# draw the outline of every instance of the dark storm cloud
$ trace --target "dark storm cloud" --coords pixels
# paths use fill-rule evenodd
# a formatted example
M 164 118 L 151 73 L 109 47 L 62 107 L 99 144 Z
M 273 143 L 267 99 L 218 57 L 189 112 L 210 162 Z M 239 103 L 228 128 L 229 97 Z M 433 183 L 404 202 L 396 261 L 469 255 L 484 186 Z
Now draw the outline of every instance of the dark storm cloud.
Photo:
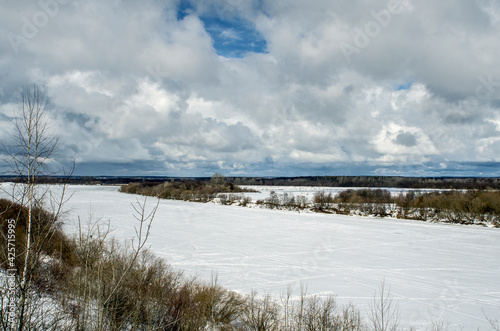
M 402 145 L 408 147 L 412 147 L 417 145 L 417 141 L 416 136 L 410 133 L 402 132 L 397 135 L 396 140 L 395 142 L 400 145 Z

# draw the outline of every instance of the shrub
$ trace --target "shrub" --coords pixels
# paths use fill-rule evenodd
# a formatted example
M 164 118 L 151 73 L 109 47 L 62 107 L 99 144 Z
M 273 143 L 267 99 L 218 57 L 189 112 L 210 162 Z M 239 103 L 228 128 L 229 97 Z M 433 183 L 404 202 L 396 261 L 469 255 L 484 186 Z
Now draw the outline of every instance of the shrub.
M 345 191 L 340 192 L 335 201 L 341 203 L 389 203 L 393 202 L 391 195 L 389 191 L 384 189 L 364 189 L 354 190 L 350 189 Z
M 164 199 L 181 200 L 199 202 L 207 202 L 212 200 L 217 197 L 221 193 L 227 193 L 232 194 L 244 192 L 255 192 L 255 191 L 242 188 L 232 183 L 226 181 L 225 177 L 215 176 L 210 182 L 198 180 L 185 179 L 181 181 L 177 181 L 160 183 L 133 183 L 121 186 L 120 191 L 124 193 L 137 194 L 158 197 Z
M 329 207 L 331 203 L 335 202 L 331 194 L 331 193 L 326 194 L 325 191 L 315 192 L 313 199 L 314 204 L 315 208 L 319 210 L 323 210 Z
M 251 203 L 252 200 L 251 197 L 245 196 L 243 196 L 240 201 L 241 205 L 242 206 L 246 206 Z
M 265 201 L 266 205 L 271 209 L 279 207 L 280 203 L 280 200 L 278 195 L 275 191 L 271 191 L 269 196 Z
M 31 239 L 37 258 L 41 255 L 55 257 L 61 259 L 70 263 L 74 263 L 71 252 L 72 248 L 71 243 L 61 229 L 61 222 L 50 213 L 39 207 L 35 207 L 32 211 L 32 218 Z M 15 220 L 15 247 L 17 247 L 15 263 L 15 268 L 7 268 L 8 257 L 7 254 L 7 236 L 0 236 L 0 246 L 3 250 L 0 254 L 0 259 L 1 267 L 5 269 L 15 269 L 20 273 L 24 262 L 25 252 L 19 249 L 25 247 L 27 228 L 28 208 L 12 201 L 4 199 L 0 199 L 0 226 L 2 233 L 7 234 L 8 230 L 9 220 Z M 36 259 L 33 261 L 35 269 L 41 267 L 40 260 Z
M 500 192 L 494 191 L 468 190 L 470 191 L 457 191 L 429 192 L 425 193 L 415 192 L 409 192 L 405 194 L 400 194 L 396 201 L 397 205 L 402 209 L 404 215 L 411 212 L 418 210 L 423 220 L 433 217 L 447 220 L 448 222 L 459 223 L 489 222 L 495 224 L 500 216 Z
M 296 206 L 301 209 L 302 209 L 306 208 L 309 204 L 307 197 L 301 195 L 296 197 Z
M 279 330 L 279 309 L 277 303 L 273 301 L 271 297 L 267 294 L 261 301 L 256 298 L 257 293 L 253 291 L 247 300 L 245 311 L 244 309 L 243 323 L 247 326 L 248 330 L 262 331 L 267 330 Z

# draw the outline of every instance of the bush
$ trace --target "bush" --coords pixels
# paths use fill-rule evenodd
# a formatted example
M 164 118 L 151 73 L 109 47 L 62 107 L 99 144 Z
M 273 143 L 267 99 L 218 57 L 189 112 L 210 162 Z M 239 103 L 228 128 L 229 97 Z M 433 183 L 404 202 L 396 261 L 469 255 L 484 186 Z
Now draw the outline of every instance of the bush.
M 199 202 L 206 202 L 211 201 L 217 197 L 221 193 L 227 193 L 232 194 L 246 192 L 256 192 L 252 190 L 243 189 L 236 185 L 226 181 L 225 177 L 215 176 L 210 182 L 198 180 L 192 180 L 186 179 L 181 181 L 177 181 L 160 183 L 133 183 L 121 186 L 120 191 L 124 193 L 137 194 L 158 197 L 164 199 L 181 200 Z
M 243 196 L 240 201 L 241 206 L 246 206 L 252 202 L 252 201 L 251 197 L 245 196 Z
M 334 202 L 334 200 L 331 194 L 331 193 L 326 194 L 325 191 L 315 192 L 313 199 L 314 204 L 316 209 L 321 210 L 323 210 L 329 208 L 330 204 Z
M 275 191 L 271 191 L 269 197 L 263 202 L 261 201 L 257 201 L 257 204 L 265 203 L 268 208 L 273 209 L 277 208 L 290 210 L 293 209 L 298 209 L 305 208 L 308 203 L 307 199 L 303 196 L 296 197 L 292 194 L 285 193 L 281 194 L 277 194 Z
M 397 205 L 403 210 L 403 216 L 413 212 L 418 211 L 421 219 L 426 220 L 429 218 L 439 218 L 453 223 L 472 224 L 478 222 L 487 223 L 491 223 L 498 226 L 498 219 L 500 216 L 500 192 L 494 191 L 468 190 L 470 191 L 450 191 L 421 193 L 419 192 L 409 192 L 405 194 L 400 194 L 396 201 Z
M 389 191 L 384 189 L 364 189 L 354 190 L 350 189 L 345 191 L 340 192 L 335 201 L 341 203 L 389 203 L 394 202 Z
M 71 253 L 73 246 L 61 229 L 62 223 L 51 214 L 40 207 L 35 207 L 32 211 L 32 217 L 31 240 L 38 257 L 42 255 L 61 259 L 71 264 L 75 262 Z M 14 268 L 7 268 L 8 257 L 7 236 L 0 236 L 0 245 L 1 249 L 0 258 L 1 267 L 5 269 L 16 269 L 18 273 L 21 272 L 24 263 L 25 253 L 19 248 L 26 247 L 28 215 L 28 208 L 21 205 L 5 199 L 0 199 L 0 228 L 4 234 L 9 233 L 9 220 L 15 220 L 15 241 L 14 243 L 17 248 Z M 41 261 L 35 259 L 34 266 L 37 269 L 42 268 Z M 42 281 L 38 278 L 37 282 Z
M 256 299 L 256 292 L 253 292 L 247 300 L 246 307 L 244 311 L 243 323 L 246 325 L 248 330 L 253 330 L 257 331 L 266 330 L 279 330 L 279 306 L 272 299 L 269 295 L 266 295 L 264 299 L 260 300 Z

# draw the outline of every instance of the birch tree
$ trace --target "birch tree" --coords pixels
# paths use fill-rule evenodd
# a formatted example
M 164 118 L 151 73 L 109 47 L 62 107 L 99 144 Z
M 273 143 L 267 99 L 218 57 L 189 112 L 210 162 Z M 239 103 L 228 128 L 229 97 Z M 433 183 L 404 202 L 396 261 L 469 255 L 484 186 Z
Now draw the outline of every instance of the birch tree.
M 46 96 L 37 85 L 30 88 L 23 88 L 20 93 L 15 111 L 14 129 L 11 144 L 5 148 L 7 156 L 7 162 L 12 175 L 17 177 L 15 187 L 11 194 L 13 201 L 19 204 L 27 209 L 27 216 L 22 221 L 25 231 L 23 240 L 16 240 L 16 245 L 21 247 L 16 247 L 17 267 L 17 281 L 19 297 L 18 305 L 18 330 L 29 328 L 30 320 L 29 313 L 32 308 L 30 300 L 31 286 L 31 281 L 40 259 L 41 246 L 50 239 L 60 213 L 64 198 L 64 188 L 60 196 L 54 196 L 48 187 L 38 190 L 38 182 L 41 177 L 49 175 L 49 165 L 56 152 L 59 140 L 50 130 L 48 118 L 49 105 Z M 44 202 L 48 202 L 52 208 L 50 220 L 44 215 L 42 220 L 41 212 Z M 16 222 L 20 223 L 20 214 Z

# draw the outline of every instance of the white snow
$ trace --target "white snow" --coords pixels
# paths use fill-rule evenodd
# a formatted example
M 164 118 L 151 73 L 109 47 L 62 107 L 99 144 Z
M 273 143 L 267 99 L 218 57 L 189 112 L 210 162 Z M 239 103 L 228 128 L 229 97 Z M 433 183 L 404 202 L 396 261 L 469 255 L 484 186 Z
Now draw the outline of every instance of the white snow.
M 414 326 L 419 330 L 429 329 L 432 321 L 443 321 L 449 325 L 448 330 L 491 330 L 486 317 L 500 318 L 500 229 L 427 223 L 415 221 L 359 217 L 273 210 L 162 200 L 153 225 L 149 243 L 151 250 L 188 275 L 195 275 L 208 282 L 215 273 L 221 285 L 243 293 L 258 290 L 260 294 L 269 293 L 277 297 L 292 285 L 295 295 L 300 295 L 300 284 L 307 286 L 307 294 L 335 294 L 339 303 L 354 302 L 364 313 L 383 280 L 399 306 L 402 327 Z M 78 229 L 76 220 L 79 215 L 84 224 L 92 213 L 94 220 L 109 221 L 113 230 L 112 235 L 119 239 L 131 239 L 135 235 L 132 203 L 138 199 L 143 202 L 144 197 L 120 193 L 117 186 L 70 186 L 68 191 L 74 194 L 65 207 L 69 211 L 65 231 L 75 233 Z M 152 207 L 156 202 L 150 197 L 148 204 Z
M 333 197 L 343 191 L 350 189 L 354 190 L 363 189 L 371 189 L 367 187 L 325 187 L 319 186 L 315 187 L 311 186 L 265 186 L 247 185 L 243 185 L 242 188 L 254 189 L 260 192 L 256 193 L 243 193 L 243 195 L 252 197 L 253 201 L 262 200 L 268 198 L 271 191 L 275 191 L 277 194 L 281 194 L 285 193 L 292 194 L 296 197 L 299 196 L 306 196 L 310 201 L 314 197 L 314 193 L 323 191 L 327 194 L 331 193 Z M 404 193 L 412 189 L 394 188 L 380 188 L 389 191 L 392 196 L 396 196 L 402 193 Z M 440 191 L 444 190 L 432 189 L 422 189 L 417 191 L 423 192 Z

